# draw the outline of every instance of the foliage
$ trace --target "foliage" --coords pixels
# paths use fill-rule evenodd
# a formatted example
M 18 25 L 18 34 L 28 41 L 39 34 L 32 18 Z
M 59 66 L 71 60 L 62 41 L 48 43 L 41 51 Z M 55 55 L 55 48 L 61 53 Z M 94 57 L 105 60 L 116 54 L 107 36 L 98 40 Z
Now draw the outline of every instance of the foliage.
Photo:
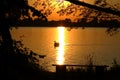
M 38 7 L 42 7 L 38 9 L 43 13 L 43 14 L 47 16 L 50 15 L 55 12 L 61 16 L 70 16 L 70 15 L 74 16 L 74 20 L 73 21 L 75 22 L 84 23 L 86 24 L 91 22 L 92 23 L 94 24 L 101 23 L 99 24 L 103 23 L 103 24 L 108 25 L 106 24 L 105 24 L 108 20 L 109 23 L 110 21 L 119 22 L 120 20 L 120 15 L 119 15 L 120 13 L 119 4 L 115 3 L 117 4 L 112 5 L 107 2 L 107 0 L 94 0 L 94 3 L 92 4 L 87 3 L 83 1 L 77 0 L 67 0 L 63 1 L 51 0 L 46 0 L 48 1 L 44 0 L 40 1 L 41 0 L 37 0 L 33 5 L 37 10 Z M 118 24 L 117 26 L 111 27 L 112 26 L 107 26 L 107 28 L 106 32 L 111 35 L 115 34 L 119 31 L 118 27 L 120 26 Z M 66 5 L 68 6 L 66 6 L 65 2 L 69 2 L 70 3 Z M 70 27 L 70 29 L 71 29 L 75 27 Z M 46 13 L 47 11 L 47 15 Z
M 120 64 L 118 64 L 116 57 L 114 60 L 113 58 L 112 67 L 110 68 L 111 72 L 115 73 L 119 73 L 120 69 Z
M 0 6 L 0 11 L 2 12 L 1 15 L 4 16 L 5 16 L 6 20 L 7 23 L 12 26 L 16 24 L 19 20 L 29 18 L 30 20 L 32 16 L 33 17 L 36 16 L 40 19 L 43 20 L 47 20 L 46 16 L 45 16 L 41 13 L 42 12 L 37 10 L 31 6 L 28 5 L 28 0 L 11 0 L 13 1 L 7 0 L 2 0 L 0 3 L 1 3 Z M 32 15 L 31 17 L 30 11 L 32 14 Z
M 22 55 L 26 56 L 26 60 L 30 63 L 36 66 L 36 67 L 40 67 L 39 62 L 40 58 L 44 58 L 46 56 L 44 55 L 39 55 L 39 54 L 34 52 L 28 48 L 24 47 L 23 43 L 20 41 L 18 41 L 14 40 L 13 43 L 14 41 L 13 45 L 14 49 L 16 55 Z M 41 66 L 41 68 L 42 68 L 42 67 Z
M 78 3 L 79 7 L 78 5 L 76 10 L 77 11 L 72 12 L 74 13 L 74 12 L 78 11 L 81 13 L 78 15 L 83 16 L 82 18 L 78 18 L 77 21 L 81 21 L 84 20 L 84 22 L 88 22 L 95 21 L 99 23 L 102 21 L 109 20 L 107 21 L 111 20 L 115 20 L 119 21 L 120 19 L 119 15 L 115 14 L 117 15 L 113 15 L 109 14 L 103 12 L 105 11 L 102 12 L 98 10 L 97 11 L 97 6 L 99 6 L 98 9 L 99 7 L 108 10 L 106 9 L 110 9 L 114 11 L 113 12 L 119 11 L 118 12 L 120 11 L 118 5 L 119 4 L 117 4 L 113 6 L 106 2 L 108 1 L 104 0 L 95 0 L 94 5 L 95 5 L 94 8 L 96 5 L 96 11 L 95 9 L 91 9 L 89 8 L 91 7 L 85 6 L 81 8 L 82 5 L 79 4 Z M 107 31 L 106 32 L 111 35 L 116 34 L 118 31 L 118 27 L 120 26 L 116 27 L 108 27 Z M 66 1 L 70 1 L 74 3 L 74 1 L 68 0 Z M 77 10 L 78 9 L 83 10 L 81 11 Z M 112 12 L 111 10 L 110 14 Z M 82 2 L 80 3 L 82 4 Z M 87 14 L 84 14 L 85 13 Z
M 42 59 L 46 56 L 44 55 L 40 55 L 36 53 L 31 50 L 27 49 L 29 48 L 24 47 L 23 43 L 20 41 L 13 40 L 13 45 L 14 53 L 7 55 L 4 56 L 6 57 L 3 56 L 2 52 L 1 48 L 2 50 L 2 45 L 1 45 L 0 46 L 0 54 L 1 52 L 0 56 L 1 60 L 4 58 L 7 58 L 3 60 L 8 60 L 9 61 L 9 65 L 8 63 L 6 67 L 4 61 L 2 61 L 0 62 L 0 66 L 1 65 L 4 67 L 0 67 L 0 70 L 7 71 L 8 75 L 6 75 L 6 78 L 10 79 L 10 78 L 15 80 L 19 79 L 17 80 L 31 80 L 35 79 L 38 80 L 36 79 L 46 78 L 45 76 L 47 71 L 45 71 L 47 70 L 43 68 L 42 65 L 39 65 L 40 61 L 39 61 L 41 57 Z M 0 73 L 2 73 L 4 77 L 5 75 L 0 71 Z M 3 43 L 1 41 L 0 45 L 1 44 Z M 5 68 L 6 70 L 3 69 Z

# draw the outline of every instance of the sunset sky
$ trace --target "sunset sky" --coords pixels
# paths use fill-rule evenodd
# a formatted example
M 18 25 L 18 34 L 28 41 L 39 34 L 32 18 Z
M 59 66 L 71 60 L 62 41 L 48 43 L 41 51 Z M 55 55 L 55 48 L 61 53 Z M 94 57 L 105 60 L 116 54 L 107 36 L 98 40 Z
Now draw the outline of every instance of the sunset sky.
M 45 10 L 48 11 L 50 11 L 48 9 L 52 10 L 52 14 L 47 16 L 48 20 L 59 20 L 67 18 L 70 18 L 72 20 L 76 18 L 78 18 L 77 14 L 76 16 L 73 16 L 73 14 L 69 15 L 65 16 L 67 15 L 59 16 L 59 14 L 55 13 L 60 10 L 63 5 L 65 7 L 61 9 L 64 9 L 70 5 L 71 3 L 67 1 L 61 0 L 27 0 L 29 1 L 29 5 L 34 6 L 36 9 L 41 10 L 43 9 L 43 14 Z M 120 3 L 119 0 L 106 0 L 109 4 L 110 6 L 114 6 L 115 4 Z M 87 3 L 92 4 L 94 3 L 94 0 L 80 0 L 85 2 Z M 41 2 L 45 2 L 46 6 L 44 7 L 46 7 L 44 10 L 42 5 Z M 49 1 L 50 4 L 51 2 L 51 5 L 47 5 Z M 79 13 L 81 12 L 78 12 L 75 14 Z M 39 2 L 34 2 L 37 1 Z M 54 7 L 54 11 L 53 9 Z M 62 5 L 59 5 L 60 4 Z

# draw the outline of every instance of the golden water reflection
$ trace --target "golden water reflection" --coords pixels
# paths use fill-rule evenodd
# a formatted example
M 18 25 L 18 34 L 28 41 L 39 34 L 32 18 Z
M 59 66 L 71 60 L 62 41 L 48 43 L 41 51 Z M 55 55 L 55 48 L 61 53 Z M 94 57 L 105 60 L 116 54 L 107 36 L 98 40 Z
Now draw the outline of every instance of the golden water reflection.
M 58 46 L 57 60 L 57 64 L 60 64 L 58 65 L 64 64 L 64 36 L 65 38 L 64 33 L 64 27 L 58 27 L 58 40 L 60 44 L 59 48 Z

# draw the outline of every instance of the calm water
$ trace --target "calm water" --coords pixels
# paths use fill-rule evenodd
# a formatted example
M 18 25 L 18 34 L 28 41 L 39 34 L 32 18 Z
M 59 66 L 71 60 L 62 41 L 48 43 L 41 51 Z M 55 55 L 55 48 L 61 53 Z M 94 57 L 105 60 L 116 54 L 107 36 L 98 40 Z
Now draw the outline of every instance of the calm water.
M 88 59 L 88 55 L 90 55 L 90 53 L 93 57 L 93 60 L 95 64 L 103 64 L 112 65 L 112 61 L 115 57 L 119 64 L 120 62 L 120 33 L 117 34 L 111 37 L 105 33 L 106 29 L 104 28 L 92 28 L 80 29 L 82 28 L 77 29 L 73 29 L 70 31 L 66 30 L 68 29 L 63 27 L 56 28 L 58 27 L 48 28 L 47 27 L 37 28 L 20 27 L 17 29 L 13 29 L 11 30 L 12 36 L 14 39 L 18 40 L 22 39 L 25 46 L 37 53 L 46 55 L 47 56 L 43 59 L 41 59 L 39 63 L 41 64 L 49 70 L 51 71 L 55 71 L 55 67 L 51 65 L 54 64 L 86 64 Z M 56 41 L 60 42 L 60 46 L 55 48 L 53 44 L 54 44 L 54 41 Z

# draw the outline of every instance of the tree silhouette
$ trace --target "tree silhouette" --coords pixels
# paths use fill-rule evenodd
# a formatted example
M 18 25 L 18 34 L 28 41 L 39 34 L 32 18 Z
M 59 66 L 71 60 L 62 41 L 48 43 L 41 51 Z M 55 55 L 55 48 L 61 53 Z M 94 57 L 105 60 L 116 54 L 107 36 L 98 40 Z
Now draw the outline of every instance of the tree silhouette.
M 104 19 L 112 17 L 116 17 L 115 21 L 118 21 L 119 23 L 120 13 L 119 7 L 116 7 L 116 5 L 112 6 L 107 3 L 106 0 L 95 0 L 94 4 L 93 5 L 88 3 L 83 2 L 78 0 L 65 0 L 71 2 L 72 3 L 74 3 L 70 6 L 75 6 L 73 4 L 78 5 L 79 5 L 77 8 L 81 8 L 80 13 L 81 11 L 80 16 L 84 16 L 81 20 L 79 19 L 76 21 L 83 21 L 84 19 L 84 22 L 90 21 L 90 18 L 93 20 L 91 21 L 97 21 L 95 23 L 99 22 L 104 21 Z M 118 32 L 118 28 L 120 25 L 118 25 L 114 27 L 109 26 L 109 28 L 107 25 L 108 30 L 107 28 L 107 33 L 111 35 L 116 34 Z M 95 16 L 92 16 L 92 19 L 91 17 L 91 13 L 92 15 L 94 12 Z M 73 8 L 75 7 L 71 7 L 71 9 L 69 6 L 68 9 L 70 8 L 71 11 Z M 75 12 L 77 11 L 75 11 L 73 12 L 73 11 L 70 12 L 70 14 Z M 86 7 L 82 9 L 81 6 L 82 6 Z M 66 10 L 67 12 L 67 9 L 63 11 L 65 13 Z M 61 13 L 61 11 L 58 12 Z M 111 19 L 110 19 L 111 21 L 113 20 Z M 74 9 L 76 10 L 78 9 Z M 110 14 L 107 14 L 108 13 Z
M 83 6 L 93 9 L 104 12 L 109 13 L 115 15 L 120 16 L 120 11 L 118 10 L 113 10 L 113 9 L 109 7 L 110 8 L 105 8 L 105 6 L 107 6 L 106 0 L 95 0 L 95 4 L 99 4 L 103 2 L 105 3 L 101 5 L 102 7 L 94 5 L 93 5 L 79 1 L 80 0 L 66 0 L 69 1 L 72 3 L 74 3 L 74 4 Z
M 18 72 L 14 71 L 17 70 L 22 71 L 26 70 L 28 73 L 30 69 L 33 69 L 26 66 L 28 66 L 28 60 L 26 60 L 27 57 L 23 54 L 18 54 L 21 53 L 25 53 L 23 52 L 19 52 L 21 51 L 20 49 L 16 49 L 14 46 L 14 42 L 12 38 L 9 30 L 11 26 L 18 22 L 19 21 L 21 17 L 25 17 L 30 18 L 30 13 L 29 15 L 28 10 L 32 10 L 30 11 L 34 13 L 33 14 L 32 16 L 37 16 L 41 18 L 43 20 L 47 20 L 47 18 L 39 11 L 32 7 L 28 5 L 28 1 L 26 0 L 11 0 L 13 1 L 7 0 L 1 0 L 0 3 L 0 32 L 2 39 L 0 40 L 2 40 L 0 44 L 1 44 L 0 47 L 0 60 L 1 58 L 0 65 L 0 73 L 2 78 L 0 79 L 14 79 L 16 80 L 16 77 L 19 75 L 15 76 L 11 76 Z M 14 53 L 18 53 L 17 55 Z M 13 70 L 13 74 L 11 73 Z M 28 74 L 27 72 L 26 74 Z M 7 77 L 4 77 L 5 76 Z
M 75 19 L 74 20 L 74 21 L 79 23 L 85 24 L 95 27 L 101 26 L 102 28 L 103 26 L 107 28 L 107 31 L 106 32 L 111 35 L 115 34 L 119 31 L 118 28 L 120 25 L 119 23 L 120 19 L 120 15 L 119 2 L 117 5 L 117 1 L 115 5 L 113 5 L 109 4 L 106 0 L 94 0 L 94 3 L 93 4 L 87 3 L 83 1 L 77 0 L 65 0 L 61 2 L 60 1 L 48 0 L 49 1 L 43 0 L 42 2 L 39 0 L 38 0 L 33 4 L 35 8 L 43 6 L 39 10 L 43 12 L 44 15 L 46 15 L 45 11 L 44 10 L 48 9 L 48 15 L 52 14 L 52 11 L 53 13 L 57 5 L 57 8 L 59 8 L 59 10 L 55 11 L 61 16 L 67 15 L 65 16 L 73 15 Z M 67 1 L 71 3 L 66 6 L 64 3 L 64 1 Z M 54 4 L 51 3 L 54 2 Z M 73 27 L 72 27 L 70 28 L 75 28 Z M 84 26 L 87 27 L 86 25 Z M 49 5 L 49 9 L 48 7 Z M 115 24 L 117 25 L 114 25 Z

